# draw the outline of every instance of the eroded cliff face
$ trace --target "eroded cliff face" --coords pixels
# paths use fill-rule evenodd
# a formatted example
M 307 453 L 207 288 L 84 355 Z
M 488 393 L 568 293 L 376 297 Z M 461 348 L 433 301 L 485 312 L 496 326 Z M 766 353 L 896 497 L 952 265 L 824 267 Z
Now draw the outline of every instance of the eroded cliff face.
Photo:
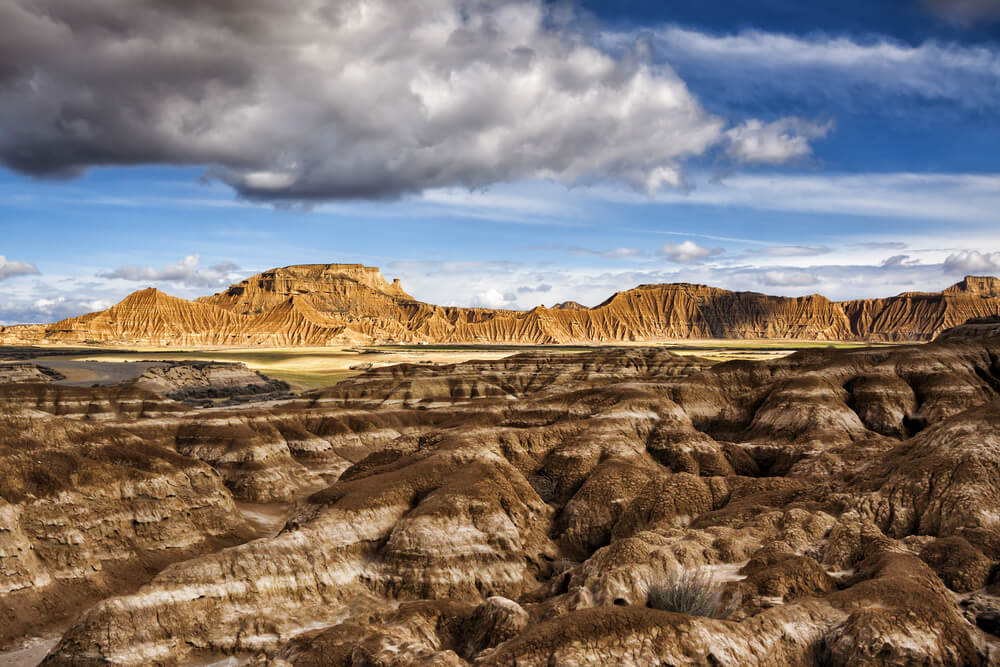
M 389 284 L 376 268 L 353 265 L 306 265 L 274 269 L 240 282 L 221 293 L 191 302 L 170 297 L 153 289 L 138 291 L 110 309 L 49 325 L 0 328 L 0 343 L 103 343 L 162 346 L 234 345 L 247 346 L 309 346 L 395 342 L 552 344 L 651 341 L 692 338 L 925 341 L 969 319 L 1000 315 L 1000 279 L 971 276 L 939 293 L 907 293 L 883 299 L 832 302 L 818 295 L 790 299 L 690 284 L 643 285 L 617 294 L 592 309 L 573 304 L 519 311 L 442 307 L 416 301 L 395 281 Z
M 143 440 L 111 421 L 124 415 L 116 408 L 124 399 L 136 405 L 157 400 L 154 396 L 135 393 L 110 399 L 92 395 L 93 390 L 62 389 L 53 403 L 39 394 L 52 398 L 51 387 L 5 385 L 0 404 L 0 585 L 0 642 L 63 624 L 92 601 L 133 588 L 169 563 L 246 541 L 253 533 L 238 512 L 218 472 L 202 462 Z M 87 407 L 81 413 L 76 406 L 86 401 Z
M 254 276 L 232 286 L 222 293 L 200 299 L 197 301 L 219 306 L 242 315 L 259 315 L 297 296 L 306 296 L 313 307 L 326 312 L 345 312 L 360 316 L 371 314 L 379 309 L 388 307 L 397 299 L 414 300 L 402 290 L 398 279 L 390 283 L 384 279 L 378 268 L 359 265 L 334 264 L 330 265 L 303 265 L 274 269 Z
M 193 410 L 133 386 L 80 389 L 24 384 L 0 387 L 9 424 L 0 454 L 18 482 L 0 489 L 0 562 L 8 610 L 30 593 L 42 615 L 58 607 L 59 580 L 85 582 L 95 603 L 64 634 L 45 664 L 179 664 L 220 654 L 240 654 L 262 665 L 436 664 L 449 665 L 649 664 L 798 665 L 994 664 L 1000 625 L 1000 522 L 1000 339 L 950 335 L 951 342 L 873 350 L 813 350 L 770 362 L 731 362 L 718 365 L 652 348 L 598 350 L 582 354 L 531 353 L 446 367 L 411 365 L 380 368 L 330 388 L 263 405 Z M 709 574 L 720 594 L 717 618 L 663 609 L 649 595 L 686 571 Z M 244 523 L 233 501 L 296 501 L 276 533 L 220 550 L 210 541 L 239 538 Z M 118 586 L 96 587 L 112 570 Z

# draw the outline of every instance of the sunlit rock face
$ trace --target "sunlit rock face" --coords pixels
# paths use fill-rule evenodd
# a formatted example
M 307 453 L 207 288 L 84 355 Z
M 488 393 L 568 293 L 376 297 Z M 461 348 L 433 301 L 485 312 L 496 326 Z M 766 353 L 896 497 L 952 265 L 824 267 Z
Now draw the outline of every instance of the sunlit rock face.
M 161 346 L 229 345 L 254 346 L 323 345 L 396 341 L 444 343 L 504 343 L 537 344 L 654 341 L 690 338 L 925 341 L 970 319 L 1000 315 L 1000 278 L 971 276 L 939 293 L 906 293 L 888 298 L 833 302 L 820 295 L 791 298 L 725 290 L 704 285 L 682 283 L 643 285 L 615 294 L 593 309 L 570 302 L 523 311 L 446 307 L 419 302 L 405 292 L 397 279 L 389 283 L 377 268 L 358 265 L 332 264 L 291 266 L 273 269 L 242 281 L 217 294 L 192 301 L 175 298 L 151 288 L 136 292 L 111 308 L 48 325 L 0 327 L 0 343 L 106 343 Z
M 408 365 L 373 370 L 334 387 L 276 401 L 196 409 L 134 385 L 71 389 L 24 382 L 0 386 L 4 475 L 0 494 L 0 600 L 6 620 L 4 642 L 56 627 L 62 635 L 45 664 L 184 664 L 235 655 L 259 665 L 468 665 L 635 664 L 804 665 L 994 665 L 1000 624 L 1000 488 L 1000 340 L 956 334 L 926 345 L 864 350 L 812 350 L 774 361 L 711 363 L 653 348 L 603 349 L 580 354 L 532 353 L 443 367 Z M 273 530 L 260 531 L 243 519 L 245 510 L 278 512 Z M 667 595 L 680 581 L 692 581 L 701 607 Z

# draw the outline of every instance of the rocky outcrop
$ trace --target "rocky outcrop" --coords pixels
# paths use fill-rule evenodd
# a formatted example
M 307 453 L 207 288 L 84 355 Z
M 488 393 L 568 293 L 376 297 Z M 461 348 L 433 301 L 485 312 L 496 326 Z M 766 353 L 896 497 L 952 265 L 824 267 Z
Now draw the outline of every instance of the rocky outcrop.
M 166 564 L 244 541 L 252 535 L 217 473 L 207 465 L 146 442 L 120 427 L 49 415 L 0 403 L 0 534 L 0 643 L 65 622 L 88 603 L 116 592 L 134 589 Z
M 820 295 L 791 298 L 725 290 L 688 283 L 648 285 L 617 293 L 593 309 L 571 302 L 524 311 L 445 307 L 419 302 L 404 291 L 397 280 L 389 284 L 375 267 L 334 264 L 295 266 L 273 269 L 236 284 L 223 292 L 191 302 L 170 297 L 153 289 L 139 291 L 109 309 L 45 326 L 0 327 L 0 343 L 112 343 L 126 345 L 183 346 L 216 345 L 266 346 L 323 345 L 390 342 L 552 344 L 651 341 L 692 338 L 785 339 L 864 341 L 925 341 L 970 319 L 1000 315 L 1000 279 L 970 276 L 939 293 L 905 293 L 890 298 L 833 302 Z
M 0 477 L 0 600 L 11 640 L 60 615 L 76 618 L 47 658 L 46 665 L 181 664 L 234 654 L 260 665 L 438 664 L 445 665 L 650 664 L 785 665 L 994 665 L 1000 620 L 1000 442 L 1000 338 L 946 337 L 930 344 L 851 350 L 817 349 L 766 362 L 711 363 L 658 348 L 597 349 L 577 354 L 537 352 L 449 366 L 405 365 L 374 369 L 333 387 L 262 404 L 193 409 L 135 385 L 86 388 L 31 384 L 0 385 L 0 464 L 15 473 Z M 716 609 L 652 608 L 650 592 L 693 580 Z M 248 531 L 234 499 L 262 510 L 280 510 L 273 531 Z
M 62 374 L 45 366 L 28 363 L 0 363 L 0 384 L 25 383 L 49 382 L 65 378 Z
M 286 395 L 289 389 L 287 383 L 269 378 L 241 363 L 201 362 L 187 361 L 169 363 L 148 368 L 134 383 L 137 387 L 158 393 L 178 401 L 196 401 L 200 399 L 271 398 Z
M 973 341 L 1000 336 L 1000 316 L 970 318 L 962 325 L 943 331 L 936 339 L 943 341 Z
M 298 265 L 267 271 L 233 285 L 224 292 L 198 300 L 243 315 L 259 315 L 297 297 L 306 297 L 312 306 L 321 312 L 345 312 L 360 316 L 369 315 L 397 299 L 414 300 L 403 290 L 398 278 L 391 283 L 384 279 L 378 268 L 358 265 L 332 264 L 328 265 Z
M 587 310 L 587 307 L 575 301 L 566 301 L 555 304 L 552 308 L 554 310 Z
M 407 365 L 376 369 L 333 387 L 262 406 L 170 412 L 120 412 L 104 425 L 131 434 L 120 446 L 139 457 L 150 446 L 195 470 L 212 470 L 213 492 L 254 500 L 299 499 L 278 534 L 176 561 L 141 587 L 96 603 L 73 624 L 47 659 L 47 664 L 170 664 L 221 654 L 249 654 L 260 665 L 421 664 L 457 665 L 634 664 L 808 665 L 989 664 L 999 606 L 991 601 L 1000 542 L 996 415 L 1000 413 L 1000 338 L 880 349 L 807 351 L 766 363 L 732 362 L 717 365 L 645 347 L 570 354 L 537 352 L 446 367 Z M 704 573 L 726 608 L 722 619 L 648 607 L 649 593 L 692 571 Z M 31 533 L 22 521 L 6 533 L 5 553 L 19 554 L 4 571 L 17 586 L 45 591 L 46 561 L 30 556 Z M 11 517 L 26 511 L 25 497 L 3 492 Z M 307 478 L 320 489 L 305 498 L 293 481 Z M 36 403 L 35 418 L 46 424 L 51 418 Z M 195 502 L 182 493 L 173 502 Z

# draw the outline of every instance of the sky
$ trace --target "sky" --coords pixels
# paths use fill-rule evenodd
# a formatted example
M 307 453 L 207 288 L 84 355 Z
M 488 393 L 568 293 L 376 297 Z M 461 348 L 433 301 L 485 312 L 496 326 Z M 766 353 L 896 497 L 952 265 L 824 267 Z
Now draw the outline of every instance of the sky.
M 0 8 L 0 169 L 0 324 L 47 322 L 104 308 L 149 285 L 185 299 L 205 295 L 271 267 L 310 263 L 359 263 L 378 267 L 421 301 L 522 309 L 572 300 L 594 306 L 615 292 L 645 283 L 688 282 L 789 296 L 819 293 L 838 300 L 940 290 L 967 275 L 1000 275 L 1000 0 L 791 1 L 488 0 L 200 0 L 3 0 Z

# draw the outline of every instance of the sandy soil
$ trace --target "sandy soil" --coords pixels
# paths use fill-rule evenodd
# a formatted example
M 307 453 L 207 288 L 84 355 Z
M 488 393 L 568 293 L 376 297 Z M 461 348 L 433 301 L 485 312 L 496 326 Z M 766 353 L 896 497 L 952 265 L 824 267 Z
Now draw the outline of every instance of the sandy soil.
M 61 635 L 56 635 L 29 639 L 25 641 L 21 647 L 13 650 L 0 651 L 0 665 L 7 667 L 37 667 L 49 652 L 59 641 Z
M 274 537 L 279 533 L 294 510 L 295 503 L 258 503 L 236 502 L 237 508 L 252 527 L 263 537 Z
M 60 384 L 74 386 L 108 385 L 135 379 L 151 367 L 159 364 L 145 362 L 133 363 L 123 363 L 115 361 L 70 360 L 58 358 L 43 361 L 37 360 L 39 364 L 54 369 L 65 376 L 64 380 L 56 381 Z
M 48 355 L 34 359 L 63 373 L 67 384 L 107 384 L 137 377 L 149 366 L 148 362 L 188 360 L 240 362 L 271 377 L 285 381 L 295 390 L 306 390 L 332 385 L 371 368 L 407 363 L 445 365 L 474 360 L 496 360 L 527 351 L 540 350 L 574 354 L 591 350 L 599 346 L 536 346 L 414 345 L 377 347 L 205 348 L 185 350 L 158 348 L 120 349 L 106 347 L 55 349 Z M 774 359 L 802 349 L 834 347 L 865 347 L 864 343 L 840 343 L 823 341 L 773 340 L 750 341 L 713 339 L 624 344 L 619 347 L 663 346 L 680 355 L 696 355 L 720 362 L 737 359 L 750 360 Z
M 103 350 L 96 356 L 83 353 L 69 361 L 61 357 L 42 357 L 35 360 L 68 375 L 63 369 L 74 363 L 84 364 L 78 370 L 94 373 L 106 366 L 129 367 L 116 370 L 107 369 L 107 376 L 115 372 L 134 377 L 143 372 L 137 368 L 143 364 L 126 362 L 143 362 L 193 360 L 228 362 L 240 362 L 271 377 L 288 382 L 294 389 L 304 390 L 331 385 L 371 368 L 407 363 L 425 363 L 443 365 L 473 360 L 494 360 L 510 356 L 524 350 L 479 349 L 447 350 L 372 350 L 352 348 L 277 348 L 264 350 L 254 349 L 200 349 L 184 351 L 172 350 L 109 351 Z M 96 381 L 87 376 L 76 379 L 84 383 Z

